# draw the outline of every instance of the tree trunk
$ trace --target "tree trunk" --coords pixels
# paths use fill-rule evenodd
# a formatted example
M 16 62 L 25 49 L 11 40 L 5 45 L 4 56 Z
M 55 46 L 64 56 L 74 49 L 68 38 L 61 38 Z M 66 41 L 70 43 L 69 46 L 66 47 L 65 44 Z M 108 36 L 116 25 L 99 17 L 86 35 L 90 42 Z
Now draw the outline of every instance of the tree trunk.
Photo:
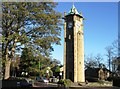
M 10 76 L 10 66 L 11 62 L 8 57 L 8 48 L 7 45 L 5 51 L 6 49 L 5 53 L 6 51 L 5 56 L 5 61 L 6 59 L 5 66 L 5 70 L 4 79 L 8 79 Z
M 8 43 L 7 42 L 6 47 L 5 51 L 6 49 L 5 54 L 6 54 L 5 57 L 6 62 L 5 65 L 5 72 L 4 79 L 8 79 L 10 76 L 10 69 L 11 61 L 8 56 L 9 55 L 8 52 Z M 11 51 L 11 56 L 12 54 L 11 58 L 14 59 L 15 54 L 15 50 L 17 39 L 17 37 L 13 42 L 13 47 Z
M 9 59 L 7 62 L 6 60 L 5 69 L 5 74 L 4 79 L 8 79 L 10 76 L 10 67 L 11 61 Z

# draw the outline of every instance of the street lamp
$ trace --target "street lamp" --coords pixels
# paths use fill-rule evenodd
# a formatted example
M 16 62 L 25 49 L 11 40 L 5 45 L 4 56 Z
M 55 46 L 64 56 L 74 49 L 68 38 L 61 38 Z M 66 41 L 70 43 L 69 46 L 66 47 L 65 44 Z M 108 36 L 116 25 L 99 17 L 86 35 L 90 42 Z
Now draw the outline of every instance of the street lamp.
M 49 72 L 49 70 L 46 70 L 47 75 Z
M 60 79 L 62 79 L 62 72 L 58 73 L 60 74 Z
M 48 80 L 49 71 L 50 70 L 46 70 L 47 78 Z

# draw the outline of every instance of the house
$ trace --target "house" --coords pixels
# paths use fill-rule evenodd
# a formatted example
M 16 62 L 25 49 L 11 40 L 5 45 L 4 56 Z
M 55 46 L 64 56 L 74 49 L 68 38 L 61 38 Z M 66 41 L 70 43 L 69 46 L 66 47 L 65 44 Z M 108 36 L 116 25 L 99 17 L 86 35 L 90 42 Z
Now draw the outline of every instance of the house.
M 86 80 L 93 79 L 97 80 L 95 81 L 100 80 L 105 80 L 110 76 L 111 72 L 106 68 L 87 68 L 85 71 L 85 76 Z

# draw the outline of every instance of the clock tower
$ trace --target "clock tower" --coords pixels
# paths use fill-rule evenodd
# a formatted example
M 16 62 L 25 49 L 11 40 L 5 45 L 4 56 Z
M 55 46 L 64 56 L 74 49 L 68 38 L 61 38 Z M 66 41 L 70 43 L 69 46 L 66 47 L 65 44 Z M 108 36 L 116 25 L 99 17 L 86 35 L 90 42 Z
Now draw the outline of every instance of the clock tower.
M 67 15 L 65 12 L 64 17 L 64 79 L 69 79 L 73 81 L 74 82 L 85 82 L 84 67 L 84 41 L 83 26 L 83 19 L 84 19 L 81 13 L 80 15 L 77 10 L 74 5 L 73 5 L 69 13 Z

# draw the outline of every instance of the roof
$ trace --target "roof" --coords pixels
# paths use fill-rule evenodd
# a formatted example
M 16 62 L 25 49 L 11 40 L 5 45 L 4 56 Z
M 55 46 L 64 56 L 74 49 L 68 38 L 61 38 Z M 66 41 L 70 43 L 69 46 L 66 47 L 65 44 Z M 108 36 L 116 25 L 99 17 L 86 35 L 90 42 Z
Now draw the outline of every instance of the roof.
M 91 70 L 92 71 L 99 71 L 101 68 L 87 68 L 85 71 Z M 102 70 L 105 71 L 112 72 L 106 68 L 102 68 Z
M 74 15 L 74 14 L 79 16 L 82 17 L 82 13 L 78 13 L 78 12 L 75 6 L 74 7 L 74 3 L 71 9 L 67 15 Z

